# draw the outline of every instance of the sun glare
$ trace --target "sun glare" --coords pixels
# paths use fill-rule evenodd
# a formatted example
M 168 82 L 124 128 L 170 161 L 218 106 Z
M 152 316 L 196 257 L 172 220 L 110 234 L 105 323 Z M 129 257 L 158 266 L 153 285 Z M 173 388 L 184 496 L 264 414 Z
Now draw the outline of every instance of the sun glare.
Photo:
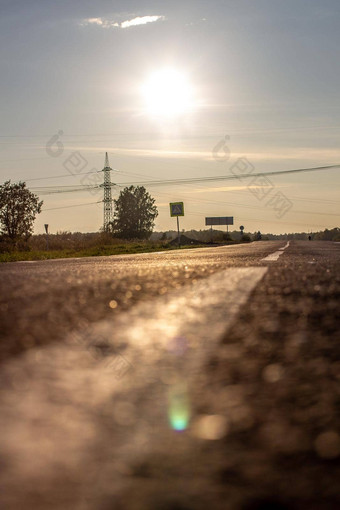
M 171 117 L 180 115 L 185 113 L 192 109 L 193 105 L 193 93 L 192 88 L 187 78 L 184 74 L 172 69 L 164 69 L 153 73 L 143 85 L 142 90 L 148 113 L 155 116 Z

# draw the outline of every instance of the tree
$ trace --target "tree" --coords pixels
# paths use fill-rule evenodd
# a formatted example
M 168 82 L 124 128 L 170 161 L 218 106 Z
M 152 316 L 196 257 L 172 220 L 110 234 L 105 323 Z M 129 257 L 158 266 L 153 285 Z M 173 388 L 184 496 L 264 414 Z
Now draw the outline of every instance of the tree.
M 10 180 L 0 186 L 0 219 L 1 233 L 13 240 L 21 238 L 27 238 L 32 234 L 34 221 L 37 214 L 41 212 L 43 201 L 39 202 L 39 197 L 28 190 L 25 182 L 21 182 L 12 184 Z
M 155 201 L 143 186 L 131 186 L 123 189 L 118 198 L 114 200 L 114 213 L 113 220 L 111 224 L 113 233 L 116 237 L 120 237 L 124 239 L 148 239 L 153 231 L 154 221 L 158 214 L 157 207 L 154 205 Z

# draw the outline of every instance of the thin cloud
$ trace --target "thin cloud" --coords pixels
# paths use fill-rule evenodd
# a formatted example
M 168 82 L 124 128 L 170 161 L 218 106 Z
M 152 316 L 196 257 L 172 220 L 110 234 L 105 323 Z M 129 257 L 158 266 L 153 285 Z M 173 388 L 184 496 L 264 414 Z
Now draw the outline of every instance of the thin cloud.
M 120 25 L 121 28 L 127 28 L 132 26 L 143 25 L 148 23 L 152 23 L 160 20 L 164 20 L 164 16 L 155 15 L 153 16 L 149 16 L 137 17 L 133 19 L 122 22 Z
M 204 193 L 204 194 L 208 193 L 225 192 L 229 192 L 242 191 L 252 189 L 258 189 L 259 187 L 260 186 L 252 185 L 245 185 L 243 186 L 226 186 L 210 187 L 206 187 L 199 189 L 187 190 L 183 190 L 182 193 L 185 194 L 197 194 Z M 271 187 L 271 185 L 267 184 L 261 184 L 261 188 Z M 284 186 L 280 186 L 280 188 L 282 187 Z
M 317 160 L 331 164 L 339 161 L 340 153 L 340 149 L 322 149 L 299 148 L 283 147 L 270 152 L 253 152 L 245 150 L 241 152 L 232 152 L 230 160 L 223 163 L 226 165 L 232 165 L 237 159 L 246 157 L 251 163 L 271 161 L 308 160 L 315 162 Z M 118 155 L 122 155 L 145 158 L 202 160 L 203 161 L 212 161 L 216 162 L 215 155 L 210 151 L 181 151 L 150 149 L 134 149 L 118 147 L 89 147 L 82 145 L 76 145 L 69 148 L 76 151 L 88 152 L 100 150 L 104 152 L 108 150 Z
M 86 20 L 84 20 L 83 24 L 92 24 L 103 25 L 103 20 L 100 18 L 90 18 Z
M 103 28 L 121 28 L 123 29 L 135 26 L 144 25 L 146 24 L 164 20 L 166 18 L 161 15 L 148 15 L 146 16 L 138 16 L 129 20 L 124 20 L 126 21 L 120 22 L 114 21 L 100 17 L 88 18 L 83 20 L 80 24 L 82 26 L 95 25 L 99 26 Z

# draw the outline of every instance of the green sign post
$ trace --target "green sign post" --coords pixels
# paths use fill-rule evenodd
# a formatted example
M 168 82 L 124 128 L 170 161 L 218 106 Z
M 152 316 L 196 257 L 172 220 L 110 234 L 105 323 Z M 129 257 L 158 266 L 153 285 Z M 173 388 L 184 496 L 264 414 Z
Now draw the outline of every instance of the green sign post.
M 179 222 L 179 216 L 184 216 L 184 203 L 182 202 L 176 202 L 174 203 L 170 203 L 170 213 L 171 217 L 177 217 L 177 221 L 178 241 L 178 248 L 180 245 L 180 241 Z

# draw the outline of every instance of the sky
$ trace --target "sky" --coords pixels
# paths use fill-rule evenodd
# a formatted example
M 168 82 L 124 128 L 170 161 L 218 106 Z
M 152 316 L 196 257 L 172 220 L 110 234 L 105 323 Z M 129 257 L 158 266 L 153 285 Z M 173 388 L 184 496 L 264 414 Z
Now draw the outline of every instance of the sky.
M 176 229 L 176 219 L 170 217 L 169 202 L 184 201 L 185 216 L 180 219 L 180 229 L 205 229 L 205 217 L 233 216 L 236 230 L 242 224 L 246 231 L 281 233 L 322 230 L 339 226 L 340 212 L 339 201 L 340 167 L 308 172 L 261 176 L 267 172 L 338 165 L 340 161 L 340 69 L 339 58 L 340 36 L 340 2 L 336 0 L 180 0 L 164 1 L 54 0 L 0 0 L 0 183 L 22 181 L 44 201 L 43 209 L 35 223 L 35 233 L 44 233 L 44 224 L 49 224 L 50 232 L 70 231 L 97 232 L 103 224 L 102 183 L 105 152 L 109 153 L 113 199 L 128 184 L 143 184 L 155 199 L 159 212 L 154 229 L 161 231 Z M 182 184 L 179 179 L 201 179 Z

